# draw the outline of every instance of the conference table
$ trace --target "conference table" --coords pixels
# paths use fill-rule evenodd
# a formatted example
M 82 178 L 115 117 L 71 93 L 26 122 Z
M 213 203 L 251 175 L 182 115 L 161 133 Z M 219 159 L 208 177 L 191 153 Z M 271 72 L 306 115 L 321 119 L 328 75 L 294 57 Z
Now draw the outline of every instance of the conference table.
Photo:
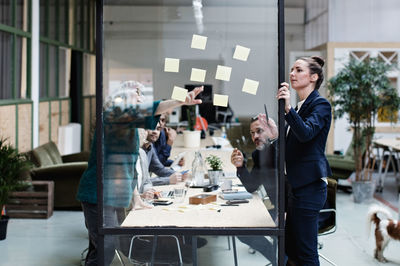
M 204 192 L 202 188 L 196 188 L 186 187 L 186 197 L 179 203 L 176 199 L 172 199 L 173 204 L 164 206 L 155 206 L 151 209 L 131 210 L 120 227 L 151 228 L 167 227 L 170 228 L 207 228 L 214 230 L 232 228 L 268 228 L 277 226 L 271 217 L 259 194 L 255 191 L 248 203 L 242 204 L 236 204 L 239 206 L 224 206 L 227 200 L 221 199 L 221 191 Z M 227 179 L 231 179 L 233 184 L 233 189 L 241 190 L 245 190 L 237 177 L 231 174 L 235 172 L 236 168 L 230 163 L 230 157 L 233 150 L 229 143 L 219 149 L 205 149 L 206 146 L 215 145 L 215 142 L 209 137 L 201 141 L 201 147 L 196 149 L 183 147 L 183 135 L 178 135 L 174 143 L 171 154 L 171 158 L 185 151 L 185 164 L 182 169 L 191 169 L 191 165 L 193 160 L 195 151 L 200 151 L 204 160 L 207 155 L 213 154 L 218 156 L 222 159 L 223 163 L 224 172 L 229 174 L 222 178 L 221 182 Z M 200 194 L 216 195 L 217 201 L 202 205 L 197 205 L 189 204 L 189 197 Z M 157 186 L 156 189 L 166 192 L 173 191 L 175 187 L 181 187 L 185 186 L 185 181 L 174 185 Z M 194 247 L 193 252 L 193 261 L 197 262 L 197 251 Z

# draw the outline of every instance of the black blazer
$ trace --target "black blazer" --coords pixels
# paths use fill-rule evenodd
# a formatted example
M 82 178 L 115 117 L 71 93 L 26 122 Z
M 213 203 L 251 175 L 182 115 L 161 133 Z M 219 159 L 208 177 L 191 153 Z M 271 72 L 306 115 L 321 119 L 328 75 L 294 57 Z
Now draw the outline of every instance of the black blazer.
M 325 150 L 327 138 L 331 123 L 331 105 L 327 100 L 319 95 L 318 91 L 313 91 L 307 98 L 301 107 L 298 113 L 292 108 L 285 116 L 285 119 L 290 128 L 289 132 L 286 137 L 286 149 L 285 153 L 287 178 L 293 189 L 299 188 L 306 185 L 314 182 L 323 177 L 327 177 L 332 175 L 328 162 L 325 155 Z

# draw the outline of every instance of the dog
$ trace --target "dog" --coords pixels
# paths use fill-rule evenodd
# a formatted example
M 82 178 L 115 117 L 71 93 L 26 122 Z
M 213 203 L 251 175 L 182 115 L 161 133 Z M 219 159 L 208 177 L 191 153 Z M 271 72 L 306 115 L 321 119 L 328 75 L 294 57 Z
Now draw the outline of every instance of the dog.
M 385 208 L 377 205 L 372 205 L 368 212 L 368 228 L 370 233 L 370 228 L 372 223 L 376 224 L 375 225 L 375 235 L 376 247 L 374 255 L 377 260 L 381 262 L 387 262 L 383 255 L 384 250 L 391 239 L 400 240 L 400 222 L 392 219 L 391 213 Z

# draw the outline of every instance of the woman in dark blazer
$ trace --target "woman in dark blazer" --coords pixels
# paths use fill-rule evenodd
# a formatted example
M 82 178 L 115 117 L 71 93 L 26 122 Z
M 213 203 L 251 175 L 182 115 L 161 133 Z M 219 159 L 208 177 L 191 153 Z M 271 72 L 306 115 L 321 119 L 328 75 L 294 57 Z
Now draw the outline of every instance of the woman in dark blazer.
M 276 98 L 285 100 L 285 119 L 287 123 L 286 134 L 286 147 L 285 156 L 287 178 L 291 189 L 288 193 L 288 204 L 286 220 L 285 243 L 285 248 L 288 259 L 288 265 L 319 265 L 317 246 L 319 212 L 322 208 L 326 200 L 327 184 L 326 178 L 332 174 L 325 154 L 325 148 L 331 121 L 331 105 L 327 100 L 319 95 L 318 90 L 323 80 L 323 73 L 322 68 L 325 62 L 319 57 L 308 57 L 298 59 L 294 64 L 290 73 L 290 80 L 292 87 L 298 94 L 300 101 L 295 109 L 290 105 L 290 96 L 289 83 L 282 83 Z

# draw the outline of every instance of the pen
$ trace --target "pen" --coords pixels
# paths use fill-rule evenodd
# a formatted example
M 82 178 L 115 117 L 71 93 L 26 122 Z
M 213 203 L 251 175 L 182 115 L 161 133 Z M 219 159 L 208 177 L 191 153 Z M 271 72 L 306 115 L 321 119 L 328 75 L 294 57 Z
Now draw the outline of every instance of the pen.
M 182 175 L 186 174 L 189 170 L 186 170 L 184 171 L 181 172 Z
M 239 204 L 220 204 L 220 206 L 239 206 Z
M 266 104 L 264 104 L 264 108 L 266 116 L 267 124 L 269 123 L 269 118 L 267 110 Z

